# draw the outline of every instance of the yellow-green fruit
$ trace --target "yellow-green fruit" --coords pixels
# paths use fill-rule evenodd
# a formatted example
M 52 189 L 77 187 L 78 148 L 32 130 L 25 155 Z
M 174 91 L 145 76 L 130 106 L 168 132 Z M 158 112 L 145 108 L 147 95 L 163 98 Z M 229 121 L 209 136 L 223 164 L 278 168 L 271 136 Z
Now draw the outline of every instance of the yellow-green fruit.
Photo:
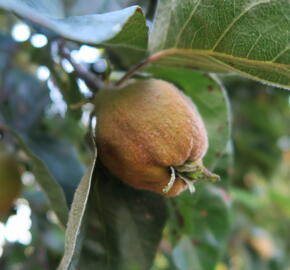
M 14 200 L 19 196 L 22 186 L 20 169 L 18 163 L 14 157 L 5 153 L 0 153 L 0 220 L 7 216 L 9 212 L 13 205 Z
M 176 178 L 173 186 L 166 194 L 163 189 L 169 182 L 171 175 L 170 167 L 178 167 L 189 161 L 196 161 L 200 163 L 208 148 L 208 138 L 203 122 L 193 103 L 179 90 L 172 84 L 162 80 L 151 79 L 128 82 L 124 87 L 102 90 L 96 98 L 96 113 L 97 117 L 96 138 L 99 158 L 112 174 L 116 176 L 129 185 L 139 189 L 149 190 L 167 196 L 175 196 L 188 187 L 182 179 Z

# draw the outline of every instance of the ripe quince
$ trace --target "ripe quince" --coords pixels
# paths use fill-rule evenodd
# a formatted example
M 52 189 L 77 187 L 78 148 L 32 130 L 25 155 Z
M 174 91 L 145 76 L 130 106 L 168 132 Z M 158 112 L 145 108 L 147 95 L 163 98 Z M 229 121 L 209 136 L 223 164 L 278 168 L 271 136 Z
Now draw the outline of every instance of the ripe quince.
M 215 180 L 219 177 L 211 173 L 202 166 L 202 159 L 208 150 L 208 137 L 204 123 L 196 107 L 190 99 L 174 85 L 166 81 L 155 79 L 131 80 L 123 86 L 103 90 L 97 95 L 95 100 L 97 121 L 95 136 L 99 158 L 109 171 L 127 184 L 137 189 L 149 190 L 169 197 L 177 195 L 188 187 L 192 189 L 191 182 L 201 179 Z

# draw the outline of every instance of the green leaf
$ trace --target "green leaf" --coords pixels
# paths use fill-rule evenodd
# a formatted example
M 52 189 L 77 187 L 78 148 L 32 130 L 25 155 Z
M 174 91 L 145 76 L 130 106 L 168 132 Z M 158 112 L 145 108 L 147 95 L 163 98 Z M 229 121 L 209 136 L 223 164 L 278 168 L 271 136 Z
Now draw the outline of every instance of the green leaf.
M 82 179 L 76 191 L 70 212 L 65 237 L 65 249 L 63 257 L 59 266 L 57 269 L 60 270 L 72 270 L 76 269 L 82 245 L 82 241 L 84 236 L 84 224 L 85 226 L 84 217 L 86 212 L 87 206 L 88 201 L 91 188 L 92 180 L 95 167 L 96 155 L 93 160 L 91 165 Z
M 100 44 L 110 46 L 122 46 L 140 49 L 146 49 L 147 45 L 147 28 L 145 18 L 140 7 L 136 6 L 133 6 L 120 10 L 103 14 L 94 14 L 79 16 L 72 16 L 64 18 L 65 11 L 63 9 L 60 1 L 18 0 L 0 0 L 0 8 L 9 10 L 30 21 L 37 25 L 39 25 L 51 30 L 62 37 L 78 42 L 92 44 Z
M 48 199 L 52 209 L 55 213 L 59 221 L 64 228 L 67 222 L 68 214 L 68 208 L 66 202 L 65 196 L 62 188 L 53 177 L 50 173 L 48 169 L 41 159 L 38 158 L 33 151 L 30 150 L 26 144 L 24 138 L 21 137 L 21 135 L 16 133 L 17 132 L 12 132 L 14 136 L 17 140 L 22 149 L 28 156 L 32 160 L 33 164 L 33 172 L 35 176 L 36 180 L 43 190 L 46 195 Z
M 130 48 L 120 47 L 111 47 L 106 49 L 106 51 L 109 56 L 111 63 L 116 67 L 121 70 L 124 70 L 131 69 L 129 68 L 136 65 L 145 59 L 147 55 L 147 52 Z M 127 56 L 130 55 L 130 57 Z
M 150 50 L 151 54 L 162 51 L 162 55 L 167 55 L 161 59 L 158 64 L 175 66 L 194 67 L 207 71 L 220 72 L 235 72 L 253 79 L 276 86 L 290 89 L 290 36 L 289 32 L 290 24 L 290 6 L 288 0 L 279 0 L 275 1 L 265 0 L 242 0 L 238 1 L 226 0 L 194 0 L 190 1 L 184 0 L 177 1 L 169 0 L 160 0 L 156 16 L 153 30 L 150 36 Z
M 230 140 L 227 145 L 225 153 L 223 155 L 219 160 L 216 166 L 215 171 L 216 174 L 219 175 L 222 181 L 218 182 L 217 184 L 221 187 L 228 189 L 232 183 L 232 179 L 234 168 L 234 151 L 233 142 Z
M 94 270 L 94 269 L 111 270 L 146 270 L 151 268 L 167 217 L 167 212 L 166 205 L 162 196 L 146 191 L 136 190 L 124 184 L 118 179 L 114 178 L 100 165 L 97 172 L 97 181 L 90 199 L 87 219 L 88 223 L 82 256 L 80 262 L 79 269 Z
M 224 152 L 228 143 L 230 134 L 230 112 L 227 95 L 220 82 L 214 77 L 196 72 L 195 71 L 181 68 L 163 67 L 152 67 L 147 70 L 155 77 L 163 79 L 174 83 L 190 97 L 197 107 L 205 123 L 209 138 L 209 149 L 204 160 L 205 164 L 209 168 L 213 169 Z
M 65 141 L 58 139 L 53 138 L 45 134 L 30 134 L 27 140 L 27 144 L 30 149 L 34 152 L 36 156 L 44 162 L 51 173 L 57 181 L 62 187 L 65 193 L 68 204 L 70 206 L 76 189 L 84 173 L 84 169 L 77 156 L 76 150 L 72 145 Z
M 215 187 L 210 184 L 202 185 L 200 183 L 195 194 L 193 196 L 188 193 L 184 193 L 172 201 L 171 216 L 169 226 L 173 243 L 175 246 L 173 253 L 173 259 L 180 270 L 203 270 L 214 269 L 215 264 L 218 262 L 223 251 L 230 229 L 230 213 L 231 201 L 229 196 L 223 189 Z

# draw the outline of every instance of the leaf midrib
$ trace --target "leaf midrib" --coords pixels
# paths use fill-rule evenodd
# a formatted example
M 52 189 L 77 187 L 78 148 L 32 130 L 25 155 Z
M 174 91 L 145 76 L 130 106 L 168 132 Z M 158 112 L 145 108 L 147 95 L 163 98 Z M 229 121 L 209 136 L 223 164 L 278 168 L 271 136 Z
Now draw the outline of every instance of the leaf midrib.
M 218 57 L 222 57 L 233 60 L 238 60 L 242 62 L 245 62 L 249 64 L 252 64 L 264 66 L 266 65 L 275 68 L 279 67 L 283 69 L 288 68 L 290 68 L 290 64 L 285 64 L 277 63 L 272 61 L 259 60 L 255 60 L 247 58 L 232 55 L 215 51 L 211 50 L 190 49 L 171 48 L 157 53 L 162 57 L 173 54 L 183 54 L 188 55 L 193 54 L 201 56 Z M 286 51 L 290 49 L 290 47 L 288 47 Z

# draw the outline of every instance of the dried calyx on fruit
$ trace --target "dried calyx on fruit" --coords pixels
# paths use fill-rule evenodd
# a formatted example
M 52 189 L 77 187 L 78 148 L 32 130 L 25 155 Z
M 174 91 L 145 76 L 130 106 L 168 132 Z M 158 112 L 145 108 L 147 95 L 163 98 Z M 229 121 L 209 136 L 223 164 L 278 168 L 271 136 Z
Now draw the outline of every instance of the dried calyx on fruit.
M 22 188 L 21 175 L 20 168 L 17 160 L 12 154 L 8 153 L 2 149 L 0 149 L 0 220 L 4 219 L 8 214 L 13 205 L 14 200 L 19 196 Z
M 203 180 L 214 181 L 220 178 L 203 167 L 202 159 L 208 149 L 208 137 L 203 121 L 192 101 L 173 85 L 163 80 L 151 79 L 144 80 L 132 80 L 123 86 L 100 91 L 95 99 L 97 122 L 95 135 L 99 158 L 110 172 L 132 187 L 139 189 L 149 190 L 169 197 L 177 195 L 188 187 L 190 191 L 194 191 L 193 183 L 197 180 Z

